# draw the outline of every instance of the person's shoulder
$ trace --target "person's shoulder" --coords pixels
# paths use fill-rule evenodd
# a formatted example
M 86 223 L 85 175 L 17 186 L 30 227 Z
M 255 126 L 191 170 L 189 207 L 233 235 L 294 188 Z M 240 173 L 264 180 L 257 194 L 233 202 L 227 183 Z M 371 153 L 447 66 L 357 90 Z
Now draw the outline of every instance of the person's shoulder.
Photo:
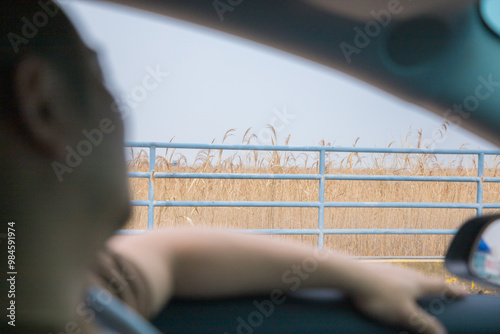
M 134 263 L 108 245 L 106 245 L 97 255 L 95 260 L 88 272 L 88 282 L 89 286 L 94 285 L 104 289 L 146 318 L 151 315 L 150 302 L 150 290 L 144 276 Z
M 148 303 L 151 312 L 150 315 L 154 315 L 163 308 L 173 295 L 174 283 L 174 270 L 175 258 L 182 240 L 179 240 L 178 235 L 169 230 L 159 230 L 145 233 L 127 235 L 116 235 L 109 239 L 107 243 L 107 247 L 134 266 L 149 290 Z

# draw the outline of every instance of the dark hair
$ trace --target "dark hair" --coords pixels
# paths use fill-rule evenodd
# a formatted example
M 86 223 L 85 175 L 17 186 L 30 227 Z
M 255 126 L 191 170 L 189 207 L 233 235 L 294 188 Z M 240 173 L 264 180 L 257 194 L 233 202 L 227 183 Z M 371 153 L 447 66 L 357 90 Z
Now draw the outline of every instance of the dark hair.
M 68 18 L 54 1 L 50 0 L 2 0 L 0 11 L 0 109 L 1 117 L 7 115 L 16 117 L 17 111 L 13 87 L 13 75 L 18 62 L 27 55 L 36 55 L 62 69 L 72 83 L 78 85 L 78 78 L 82 78 L 83 69 L 80 49 L 81 45 L 78 34 Z M 74 86 L 75 91 L 83 88 Z

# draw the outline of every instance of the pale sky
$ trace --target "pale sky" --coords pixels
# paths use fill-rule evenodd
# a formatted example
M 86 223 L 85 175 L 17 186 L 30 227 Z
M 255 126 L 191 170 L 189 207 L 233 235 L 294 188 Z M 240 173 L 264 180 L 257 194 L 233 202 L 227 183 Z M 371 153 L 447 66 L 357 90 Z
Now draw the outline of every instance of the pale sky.
M 351 146 L 359 136 L 358 147 L 384 147 L 394 140 L 401 141 L 412 126 L 413 132 L 409 143 L 416 146 L 417 129 L 423 129 L 423 138 L 430 138 L 434 130 L 439 128 L 443 120 L 431 113 L 336 71 L 264 46 L 173 19 L 107 4 L 70 1 L 63 6 L 72 16 L 85 40 L 99 52 L 109 86 L 121 102 L 123 94 L 128 95 L 132 113 L 126 119 L 128 141 L 169 141 L 173 136 L 175 142 L 210 143 L 215 137 L 218 144 L 228 129 L 237 128 L 236 135 L 225 142 L 239 144 L 246 129 L 252 126 L 252 132 L 259 135 L 261 144 L 270 144 L 266 124 L 273 123 L 278 131 L 278 141 L 281 145 L 290 133 L 290 145 L 317 145 L 322 138 L 336 146 Z M 469 148 L 495 148 L 493 145 L 470 133 L 455 126 L 451 126 L 446 140 L 435 148 L 458 148 L 464 143 Z M 169 74 L 156 79 L 144 80 L 151 70 Z

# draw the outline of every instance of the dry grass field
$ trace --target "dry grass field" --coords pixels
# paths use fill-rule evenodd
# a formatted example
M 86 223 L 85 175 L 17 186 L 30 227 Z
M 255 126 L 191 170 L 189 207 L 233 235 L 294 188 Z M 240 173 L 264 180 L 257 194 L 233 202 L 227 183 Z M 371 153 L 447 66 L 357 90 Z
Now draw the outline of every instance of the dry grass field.
M 155 200 L 248 201 L 318 201 L 318 180 L 218 180 L 196 179 L 155 179 Z M 156 156 L 156 172 L 228 173 L 305 174 L 318 174 L 318 153 L 287 152 L 199 150 L 192 162 L 178 150 L 167 150 Z M 202 226 L 228 229 L 291 228 L 317 228 L 318 208 L 219 208 L 167 207 L 155 209 L 155 227 Z M 332 174 L 443 176 L 477 176 L 477 156 L 443 156 L 408 154 L 385 154 L 327 153 L 326 172 Z M 443 182 L 358 181 L 326 181 L 325 200 L 341 202 L 401 202 L 476 203 L 476 183 Z M 454 229 L 476 214 L 475 210 L 465 209 L 352 208 L 325 208 L 325 228 L 415 228 Z M 440 256 L 444 254 L 451 237 L 434 235 L 325 235 L 325 248 L 331 248 L 359 256 Z M 130 152 L 129 171 L 149 171 L 148 150 Z M 131 198 L 138 200 L 148 200 L 148 179 L 130 179 Z M 134 229 L 144 229 L 147 225 L 147 207 L 134 207 L 133 216 L 125 228 Z M 484 183 L 484 203 L 500 203 L 500 184 Z M 486 160 L 485 176 L 498 176 L 499 156 Z M 317 245 L 317 236 L 272 236 Z M 247 130 L 242 142 L 250 143 L 252 137 Z M 320 142 L 320 146 L 331 146 L 331 143 Z M 403 139 L 397 147 L 406 147 Z M 231 130 L 224 136 L 224 140 L 231 134 Z M 484 215 L 494 211 L 485 210 Z M 396 147 L 393 142 L 389 147 Z

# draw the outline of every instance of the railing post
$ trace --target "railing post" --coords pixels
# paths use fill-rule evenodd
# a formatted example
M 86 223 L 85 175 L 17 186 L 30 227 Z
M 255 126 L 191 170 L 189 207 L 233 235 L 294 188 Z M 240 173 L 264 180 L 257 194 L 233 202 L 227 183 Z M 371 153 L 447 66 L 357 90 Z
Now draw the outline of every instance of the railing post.
M 477 209 L 477 216 L 482 216 L 483 206 L 482 208 L 483 202 L 483 181 L 482 181 L 484 174 L 484 153 L 479 153 L 478 158 L 478 174 L 479 180 L 477 183 L 477 203 L 479 206 Z
M 325 186 L 325 168 L 326 152 L 324 149 L 320 151 L 319 171 L 320 175 L 319 184 L 319 197 L 318 220 L 318 228 L 320 233 L 318 237 L 318 248 L 323 250 L 324 244 L 324 218 Z
M 154 183 L 155 164 L 156 158 L 156 146 L 151 144 L 149 151 L 149 183 L 148 202 L 149 200 L 148 209 L 148 230 L 152 230 L 154 227 L 154 192 L 155 194 Z

